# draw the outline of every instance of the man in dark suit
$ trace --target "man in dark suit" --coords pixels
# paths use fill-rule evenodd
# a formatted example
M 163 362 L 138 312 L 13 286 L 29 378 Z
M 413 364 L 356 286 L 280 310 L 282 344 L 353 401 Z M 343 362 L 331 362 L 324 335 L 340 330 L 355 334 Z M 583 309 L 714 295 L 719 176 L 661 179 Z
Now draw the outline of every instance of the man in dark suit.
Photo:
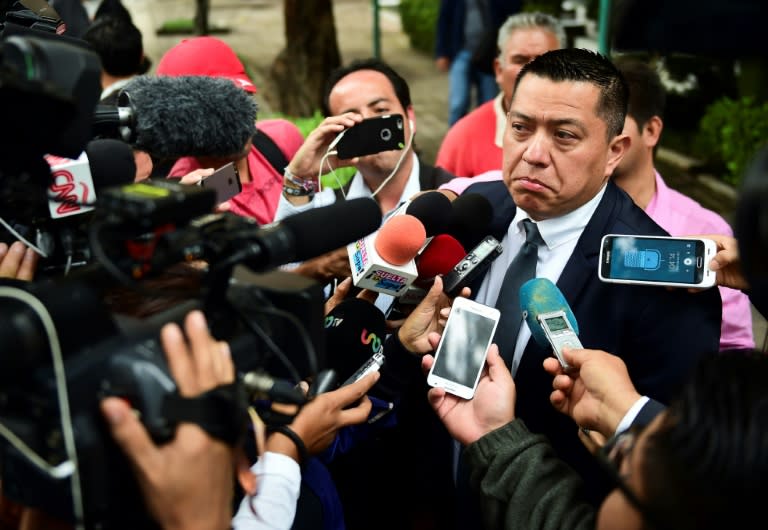
M 721 302 L 717 288 L 693 296 L 684 290 L 602 283 L 597 275 L 601 237 L 609 233 L 626 234 L 668 235 L 608 179 L 629 145 L 629 138 L 622 133 L 628 93 L 623 77 L 607 59 L 588 50 L 562 49 L 543 54 L 521 69 L 511 104 L 504 139 L 503 182 L 477 183 L 466 190 L 486 196 L 495 207 L 491 233 L 501 241 L 505 249 L 473 291 L 478 301 L 495 306 L 509 265 L 524 243 L 523 221 L 532 220 L 538 230 L 536 276 L 551 279 L 564 294 L 578 322 L 583 347 L 608 351 L 622 357 L 639 392 L 665 403 L 681 385 L 701 355 L 718 352 Z M 517 340 L 509 339 L 505 348 L 504 334 L 517 334 L 517 321 L 496 332 L 503 358 L 512 371 L 518 390 L 516 413 L 534 432 L 547 434 L 559 456 L 584 477 L 590 497 L 597 505 L 609 490 L 607 482 L 578 438 L 576 424 L 550 406 L 551 378 L 542 368 L 542 361 L 553 353 L 530 340 L 530 330 L 522 324 Z

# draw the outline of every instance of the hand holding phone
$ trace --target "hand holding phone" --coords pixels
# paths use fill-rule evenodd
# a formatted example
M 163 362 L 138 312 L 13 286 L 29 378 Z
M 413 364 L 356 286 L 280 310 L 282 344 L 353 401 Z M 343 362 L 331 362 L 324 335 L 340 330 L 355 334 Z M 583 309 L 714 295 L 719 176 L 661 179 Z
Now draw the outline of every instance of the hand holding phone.
M 454 301 L 440 341 L 437 348 L 432 366 L 427 377 L 427 382 L 430 386 L 443 388 L 447 392 L 466 399 L 472 399 L 482 372 L 488 351 L 493 339 L 500 315 L 499 310 L 462 297 L 456 297 Z
M 601 281 L 617 283 L 666 286 L 690 288 L 708 288 L 714 286 L 716 281 L 716 273 L 709 268 L 709 263 L 717 252 L 716 243 L 709 239 L 685 237 L 657 236 L 636 236 L 609 234 L 602 238 L 598 273 Z

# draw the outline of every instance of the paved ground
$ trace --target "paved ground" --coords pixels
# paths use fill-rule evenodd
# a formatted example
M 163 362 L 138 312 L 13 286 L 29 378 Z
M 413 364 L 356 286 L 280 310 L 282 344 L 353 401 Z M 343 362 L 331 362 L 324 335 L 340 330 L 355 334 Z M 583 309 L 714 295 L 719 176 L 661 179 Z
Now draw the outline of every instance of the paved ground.
M 447 129 L 447 102 L 448 90 L 447 75 L 436 70 L 431 56 L 411 50 L 407 38 L 402 32 L 399 17 L 394 8 L 382 8 L 380 12 L 381 56 L 408 80 L 416 113 L 417 145 L 427 160 L 434 160 L 440 142 Z M 210 27 L 226 28 L 230 32 L 216 35 L 228 43 L 239 53 L 253 73 L 254 81 L 260 90 L 257 96 L 263 117 L 275 111 L 270 96 L 268 73 L 271 63 L 285 44 L 282 6 L 284 0 L 211 0 Z M 191 18 L 194 11 L 194 0 L 123 0 L 143 34 L 146 52 L 155 65 L 166 50 L 181 40 L 182 36 L 158 36 L 155 31 L 167 20 Z M 343 62 L 373 55 L 373 20 L 371 0 L 334 0 L 334 12 L 338 40 Z M 700 177 L 690 175 L 680 168 L 685 167 L 686 161 L 673 153 L 661 151 L 660 156 L 663 160 L 662 172 L 670 185 L 695 198 L 707 207 L 720 212 L 727 220 L 731 220 L 735 203 L 735 194 L 732 189 L 720 189 Z M 766 321 L 754 311 L 753 318 L 756 341 L 761 347 L 768 332 Z

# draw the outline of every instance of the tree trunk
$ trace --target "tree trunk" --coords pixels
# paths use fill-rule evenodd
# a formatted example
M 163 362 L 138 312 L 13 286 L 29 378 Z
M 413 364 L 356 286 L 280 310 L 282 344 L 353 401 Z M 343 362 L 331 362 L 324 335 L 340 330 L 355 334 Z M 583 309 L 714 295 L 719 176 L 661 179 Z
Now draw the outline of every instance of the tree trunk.
M 208 17 L 210 4 L 210 0 L 195 0 L 196 6 L 196 10 L 194 18 L 194 27 L 196 35 L 209 35 L 209 30 Z
M 277 88 L 278 106 L 280 112 L 290 116 L 310 116 L 321 107 L 323 85 L 332 70 L 340 65 L 340 55 L 337 42 L 332 0 L 284 0 L 284 11 L 286 46 L 278 55 L 272 65 L 270 75 Z

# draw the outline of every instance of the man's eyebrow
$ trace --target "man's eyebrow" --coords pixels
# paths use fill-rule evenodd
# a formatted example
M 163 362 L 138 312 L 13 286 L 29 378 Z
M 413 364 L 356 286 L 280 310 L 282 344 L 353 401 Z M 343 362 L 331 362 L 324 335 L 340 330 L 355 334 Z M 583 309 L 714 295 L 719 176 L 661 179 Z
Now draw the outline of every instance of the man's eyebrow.
M 562 118 L 560 119 L 554 119 L 548 120 L 547 124 L 556 127 L 566 125 L 574 126 L 583 131 L 588 130 L 584 123 L 579 120 L 571 118 Z M 528 122 L 534 121 L 532 117 L 518 111 L 509 110 L 509 119 L 513 118 Z

